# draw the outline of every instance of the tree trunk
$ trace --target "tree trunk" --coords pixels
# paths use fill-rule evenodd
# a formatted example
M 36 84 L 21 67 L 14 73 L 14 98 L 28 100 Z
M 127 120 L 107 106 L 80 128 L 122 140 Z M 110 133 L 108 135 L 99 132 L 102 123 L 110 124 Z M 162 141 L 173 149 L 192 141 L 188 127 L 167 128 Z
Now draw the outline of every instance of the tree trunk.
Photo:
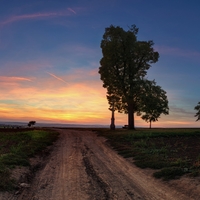
M 111 123 L 110 128 L 111 130 L 115 130 L 115 124 L 114 111 L 114 106 L 112 109 Z
M 151 119 L 150 122 L 150 127 L 149 127 L 151 130 Z
M 134 120 L 134 114 L 133 103 L 131 102 L 132 103 L 128 103 L 128 128 L 131 129 L 135 129 Z

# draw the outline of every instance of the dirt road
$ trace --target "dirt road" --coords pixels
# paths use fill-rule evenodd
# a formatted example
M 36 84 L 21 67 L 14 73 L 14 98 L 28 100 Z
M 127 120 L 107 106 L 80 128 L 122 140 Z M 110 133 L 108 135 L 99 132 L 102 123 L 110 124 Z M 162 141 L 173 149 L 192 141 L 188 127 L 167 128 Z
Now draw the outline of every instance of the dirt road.
M 57 129 L 61 134 L 43 169 L 37 172 L 30 188 L 26 188 L 19 194 L 9 199 L 16 200 L 87 200 L 112 200 L 117 199 L 122 200 L 135 199 L 135 200 L 139 199 L 143 200 L 148 199 L 160 200 L 162 199 L 173 200 L 196 199 L 192 197 L 177 191 L 168 185 L 159 180 L 154 179 L 151 175 L 136 167 L 130 162 L 120 156 L 106 144 L 105 139 L 97 136 L 97 134 L 91 131 L 81 131 L 75 130 Z

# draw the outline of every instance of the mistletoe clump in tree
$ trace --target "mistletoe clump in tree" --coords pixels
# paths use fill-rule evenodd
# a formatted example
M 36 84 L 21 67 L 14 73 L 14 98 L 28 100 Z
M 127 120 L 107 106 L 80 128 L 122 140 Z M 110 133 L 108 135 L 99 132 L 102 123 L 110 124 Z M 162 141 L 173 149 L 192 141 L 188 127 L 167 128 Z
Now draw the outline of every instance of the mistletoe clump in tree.
M 137 38 L 138 28 L 134 25 L 130 27 L 128 31 L 123 30 L 121 27 L 111 25 L 110 27 L 106 28 L 101 43 L 102 52 L 103 56 L 100 61 L 100 65 L 99 69 L 100 77 L 103 82 L 103 87 L 107 88 L 107 94 L 108 101 L 112 109 L 120 112 L 124 112 L 128 114 L 128 125 L 129 129 L 135 129 L 134 118 L 134 113 L 139 112 L 141 113 L 141 108 L 142 96 L 144 93 L 143 83 L 148 69 L 152 66 L 150 65 L 158 61 L 159 56 L 158 52 L 154 51 L 153 46 L 154 45 L 153 41 L 138 41 Z M 108 100 L 112 97 L 116 97 L 115 106 L 111 100 Z

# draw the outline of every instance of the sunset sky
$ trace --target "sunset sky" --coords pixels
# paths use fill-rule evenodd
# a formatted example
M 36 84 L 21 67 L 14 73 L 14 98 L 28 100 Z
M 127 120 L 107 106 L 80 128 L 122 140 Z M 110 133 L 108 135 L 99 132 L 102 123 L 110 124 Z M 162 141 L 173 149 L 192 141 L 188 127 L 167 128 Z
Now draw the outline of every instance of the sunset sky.
M 200 121 L 196 122 L 194 108 L 200 100 L 200 0 L 172 0 L 168 1 L 154 0 L 73 0 L 0 0 L 0 117 L 0 121 L 14 122 L 26 122 L 33 120 L 43 123 L 68 123 L 109 125 L 111 116 L 106 97 L 106 90 L 102 86 L 102 82 L 98 73 L 99 62 L 102 57 L 100 43 L 106 27 L 111 25 L 123 27 L 126 31 L 134 23 L 139 29 L 138 40 L 154 40 L 154 47 L 160 54 L 159 60 L 148 72 L 147 77 L 151 80 L 155 79 L 156 83 L 162 87 L 167 93 L 170 111 L 168 116 L 162 115 L 158 122 L 152 124 L 152 127 L 200 127 Z M 116 113 L 116 125 L 122 125 L 127 124 L 127 115 Z M 149 125 L 137 116 L 134 125 L 148 127 Z

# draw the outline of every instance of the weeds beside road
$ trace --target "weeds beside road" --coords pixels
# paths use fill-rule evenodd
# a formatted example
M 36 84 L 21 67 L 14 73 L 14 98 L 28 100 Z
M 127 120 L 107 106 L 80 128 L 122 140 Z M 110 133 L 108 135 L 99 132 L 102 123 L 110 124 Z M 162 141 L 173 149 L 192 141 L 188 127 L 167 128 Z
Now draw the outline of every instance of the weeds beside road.
M 137 129 L 136 131 L 130 130 L 119 129 L 114 131 L 102 129 L 99 129 L 98 131 L 100 135 L 105 137 L 109 139 L 109 142 L 118 153 L 127 158 L 129 157 L 133 157 L 134 162 L 138 167 L 143 168 L 149 168 L 156 169 L 154 176 L 157 178 L 162 178 L 165 180 L 174 179 L 179 177 L 187 173 L 192 176 L 200 176 L 200 129 Z
M 199 178 L 193 178 L 185 176 L 179 180 L 174 180 L 166 182 L 152 177 L 153 172 L 161 173 L 160 177 L 167 179 L 179 177 L 182 174 L 186 173 L 194 175 L 198 175 L 199 171 L 198 157 L 199 153 L 199 142 L 200 136 L 199 129 L 184 130 L 162 129 L 139 129 L 135 131 L 125 130 L 117 130 L 113 132 L 107 129 L 59 129 L 55 129 L 59 134 L 58 140 L 50 146 L 41 151 L 41 144 L 46 144 L 46 139 L 51 138 L 55 134 L 55 140 L 58 134 L 45 132 L 48 130 L 33 130 L 19 133 L 19 138 L 16 138 L 17 133 L 4 133 L 3 138 L 7 134 L 8 138 L 7 148 L 1 148 L 1 159 L 10 152 L 12 153 L 11 159 L 15 159 L 15 155 L 21 154 L 24 155 L 24 151 L 27 151 L 27 156 L 22 157 L 18 164 L 22 165 L 23 161 L 30 156 L 29 162 L 23 163 L 29 167 L 19 167 L 14 164 L 7 165 L 4 159 L 4 166 L 8 173 L 17 180 L 14 184 L 16 190 L 9 192 L 0 192 L 0 199 L 5 200 L 10 199 L 14 200 L 31 199 L 55 199 L 59 200 L 68 199 L 156 199 L 169 199 L 173 200 L 180 199 L 184 200 L 191 199 L 196 200 L 200 198 Z M 34 143 L 40 144 L 38 150 L 33 150 L 35 145 L 28 145 L 22 152 L 18 150 L 16 141 L 22 146 L 26 146 L 32 139 Z M 125 157 L 130 157 L 128 160 L 119 155 L 108 146 L 108 141 L 112 144 L 119 153 Z M 132 164 L 131 160 L 139 166 L 143 168 L 151 167 L 157 170 L 143 170 Z M 18 153 L 16 154 L 11 150 L 15 145 Z M 6 188 L 0 188 L 8 191 L 9 185 L 9 181 Z M 5 138 L 0 143 L 5 145 Z M 101 135 L 104 137 L 98 137 L 97 131 Z M 26 175 L 18 179 L 19 175 Z M 6 183 L 6 174 L 3 180 Z
M 15 183 L 15 180 L 10 179 L 10 170 L 16 167 L 17 166 L 29 166 L 29 158 L 33 156 L 44 149 L 46 147 L 56 140 L 58 133 L 48 130 L 26 129 L 2 129 L 4 128 L 0 129 L 0 190 L 10 190 L 14 187 Z
M 106 137 L 113 148 L 124 157 L 129 158 L 133 158 L 134 163 L 141 168 L 150 168 L 155 169 L 154 177 L 161 178 L 165 180 L 174 179 L 179 177 L 187 173 L 189 176 L 200 176 L 200 129 L 137 129 L 136 131 L 120 129 L 113 131 L 106 129 L 93 129 L 100 135 Z M 11 190 L 15 185 L 15 180 L 10 179 L 10 171 L 17 166 L 29 166 L 29 158 L 40 152 L 55 141 L 58 135 L 56 132 L 48 130 L 27 129 L 23 130 L 19 129 L 0 129 L 0 190 Z

